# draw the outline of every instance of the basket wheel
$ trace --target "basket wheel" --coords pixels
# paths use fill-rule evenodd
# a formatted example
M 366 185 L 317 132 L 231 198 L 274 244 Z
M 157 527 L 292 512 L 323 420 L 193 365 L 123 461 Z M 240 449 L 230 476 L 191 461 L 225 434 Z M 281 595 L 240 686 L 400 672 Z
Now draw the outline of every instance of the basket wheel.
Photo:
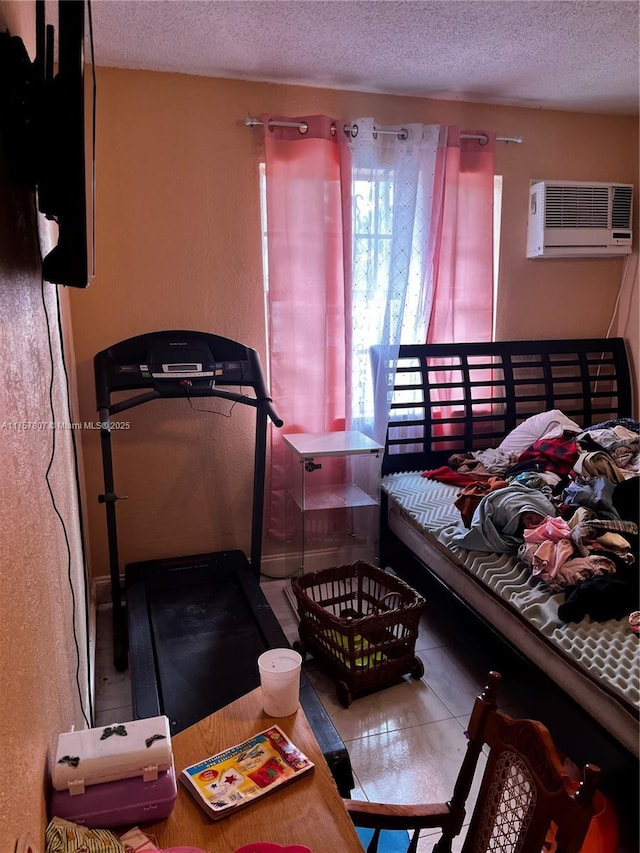
M 338 700 L 343 707 L 348 708 L 352 701 L 352 696 L 351 691 L 348 686 L 344 681 L 339 681 L 336 686 L 336 693 Z
M 298 652 L 301 655 L 303 664 L 305 661 L 307 652 L 304 643 L 300 640 L 296 640 L 292 645 L 293 650 Z
M 418 656 L 414 656 L 410 673 L 412 678 L 416 680 L 420 680 L 423 676 L 425 672 L 424 662 Z

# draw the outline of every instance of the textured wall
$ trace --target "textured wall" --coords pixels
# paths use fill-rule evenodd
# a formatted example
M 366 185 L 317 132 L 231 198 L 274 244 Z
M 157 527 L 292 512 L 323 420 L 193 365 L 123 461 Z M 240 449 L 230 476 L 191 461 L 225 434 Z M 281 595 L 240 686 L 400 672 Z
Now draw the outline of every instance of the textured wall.
M 58 331 L 56 289 L 51 285 L 41 286 L 33 197 L 8 185 L 4 150 L 0 145 L 0 359 L 4 369 L 0 393 L 0 703 L 2 761 L 0 765 L 0 851 L 13 852 L 18 835 L 28 830 L 42 845 L 46 822 L 45 785 L 58 732 L 84 726 L 79 697 L 87 708 L 86 628 L 84 614 L 84 587 L 74 467 L 70 430 L 48 428 L 52 421 L 69 421 Z M 19 6 L 31 12 L 31 4 L 8 4 L 13 20 L 6 19 L 13 33 L 31 34 L 29 22 L 15 17 Z M 80 659 L 76 682 L 77 659 L 74 638 L 74 620 Z M 52 494 L 65 526 L 69 549 L 60 519 L 54 508 Z M 67 362 L 74 362 L 70 347 L 65 347 Z M 0 3 L 0 29 L 6 5 Z M 38 429 L 22 428 L 26 424 L 38 424 Z
M 94 416 L 93 355 L 110 344 L 139 333 L 166 328 L 196 328 L 230 337 L 265 351 L 258 166 L 261 155 L 261 130 L 240 125 L 245 115 L 323 113 L 347 117 L 373 115 L 379 123 L 393 125 L 408 121 L 456 123 L 468 129 L 488 127 L 503 135 L 524 135 L 524 145 L 497 144 L 497 171 L 505 177 L 497 331 L 499 339 L 604 335 L 612 314 L 623 267 L 623 260 L 530 261 L 525 258 L 526 222 L 530 178 L 638 182 L 638 130 L 635 118 L 498 107 L 113 69 L 98 69 L 97 276 L 87 293 L 71 294 L 82 418 Z M 237 406 L 230 420 L 190 411 L 187 402 L 154 402 L 124 414 L 132 429 L 113 438 L 116 488 L 130 499 L 117 505 L 122 562 L 232 547 L 249 550 L 252 425 Z M 94 498 L 103 488 L 98 435 L 83 433 L 92 541 L 91 563 L 94 576 L 108 573 L 104 512 Z

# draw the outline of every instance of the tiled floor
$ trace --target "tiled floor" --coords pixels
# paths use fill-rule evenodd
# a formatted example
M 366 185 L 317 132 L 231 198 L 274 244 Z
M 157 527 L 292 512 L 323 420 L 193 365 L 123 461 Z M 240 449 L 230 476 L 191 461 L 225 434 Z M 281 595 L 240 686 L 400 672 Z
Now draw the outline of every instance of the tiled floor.
M 466 744 L 464 729 L 475 697 L 483 685 L 489 669 L 497 669 L 504 674 L 501 708 L 514 716 L 527 716 L 526 709 L 532 686 L 519 677 L 518 665 L 491 643 L 479 643 L 459 620 L 459 613 L 439 596 L 429 598 L 415 650 L 424 663 L 425 675 L 419 682 L 408 677 L 397 685 L 356 700 L 346 709 L 337 701 L 334 683 L 311 661 L 305 664 L 305 669 L 348 749 L 356 781 L 355 798 L 392 802 L 444 802 L 450 797 Z M 98 611 L 96 677 L 96 725 L 131 718 L 130 687 L 127 673 L 117 673 L 112 666 L 110 608 L 101 606 Z M 290 642 L 297 640 L 297 618 L 283 590 L 285 582 L 264 579 L 263 589 Z M 439 835 L 432 832 L 420 837 L 419 853 L 430 852 Z M 637 850 L 635 841 L 621 844 L 619 851 Z M 454 844 L 454 853 L 460 850 L 460 844 Z

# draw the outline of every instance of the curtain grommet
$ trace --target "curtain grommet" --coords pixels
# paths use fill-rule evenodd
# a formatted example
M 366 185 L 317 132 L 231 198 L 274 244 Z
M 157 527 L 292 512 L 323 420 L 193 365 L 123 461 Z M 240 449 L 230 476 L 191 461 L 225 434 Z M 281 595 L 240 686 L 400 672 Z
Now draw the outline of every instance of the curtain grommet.
M 301 122 L 298 128 L 298 130 L 301 135 L 305 135 L 309 130 L 309 126 L 307 122 Z
M 352 138 L 356 138 L 358 134 L 359 130 L 359 128 L 357 124 L 352 124 L 350 128 L 349 127 L 349 132 Z

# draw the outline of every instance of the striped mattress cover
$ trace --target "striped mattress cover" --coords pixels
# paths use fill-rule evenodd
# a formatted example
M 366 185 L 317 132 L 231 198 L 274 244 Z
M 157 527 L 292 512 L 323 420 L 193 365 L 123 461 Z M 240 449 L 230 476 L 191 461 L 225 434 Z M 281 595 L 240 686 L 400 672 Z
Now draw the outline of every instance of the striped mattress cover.
M 557 608 L 564 600 L 564 593 L 554 593 L 531 580 L 530 570 L 513 555 L 467 551 L 450 543 L 453 535 L 459 531 L 460 515 L 453 503 L 459 491 L 457 487 L 424 478 L 417 472 L 387 474 L 382 480 L 382 488 L 388 497 L 388 527 L 438 576 L 482 616 L 489 619 L 511 643 L 557 682 L 633 754 L 639 753 L 638 710 L 640 703 L 640 646 L 638 636 L 632 633 L 627 618 L 596 623 L 588 617 L 578 623 L 562 623 L 557 616 Z M 549 655 L 549 648 L 557 650 L 558 655 Z

